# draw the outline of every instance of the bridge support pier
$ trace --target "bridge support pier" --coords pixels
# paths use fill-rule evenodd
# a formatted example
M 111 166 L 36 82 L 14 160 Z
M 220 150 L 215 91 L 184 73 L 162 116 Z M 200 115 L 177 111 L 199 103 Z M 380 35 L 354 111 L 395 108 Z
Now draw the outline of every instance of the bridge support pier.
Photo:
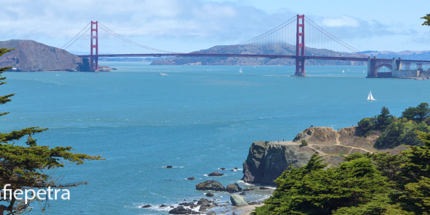
M 369 57 L 368 58 L 368 64 L 367 62 L 368 69 L 368 73 L 367 78 L 376 78 L 377 76 L 376 61 L 376 57 L 373 58 Z
M 304 32 L 305 23 L 304 18 L 306 17 L 303 15 L 297 15 L 297 21 L 296 42 L 296 67 L 295 76 L 306 76 L 305 69 L 305 30 Z
M 98 24 L 97 20 L 96 22 L 91 21 L 91 42 L 90 61 L 90 71 L 97 72 L 99 71 L 98 64 Z

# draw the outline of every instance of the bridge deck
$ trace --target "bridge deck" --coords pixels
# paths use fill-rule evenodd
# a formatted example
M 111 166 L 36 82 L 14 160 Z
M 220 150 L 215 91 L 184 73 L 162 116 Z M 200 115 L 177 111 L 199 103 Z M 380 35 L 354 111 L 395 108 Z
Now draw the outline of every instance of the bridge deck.
M 151 53 L 149 54 L 106 54 L 92 55 L 95 57 L 160 57 L 164 56 L 179 57 L 224 57 L 247 58 L 284 58 L 291 59 L 302 58 L 307 59 L 328 60 L 354 61 L 367 61 L 369 57 L 363 57 L 335 56 L 307 56 L 285 55 L 272 55 L 250 54 L 218 54 L 196 53 Z M 402 62 L 407 62 L 430 63 L 430 60 L 405 60 L 401 59 Z M 393 59 L 376 58 L 376 60 L 383 61 L 390 61 Z M 91 57 L 91 55 L 77 55 L 83 58 L 87 58 Z

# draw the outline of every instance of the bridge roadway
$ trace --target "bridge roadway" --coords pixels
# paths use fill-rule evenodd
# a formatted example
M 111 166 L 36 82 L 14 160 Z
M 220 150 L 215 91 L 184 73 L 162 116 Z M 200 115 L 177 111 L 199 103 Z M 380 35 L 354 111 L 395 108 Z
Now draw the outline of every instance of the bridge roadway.
M 164 56 L 179 57 L 223 57 L 256 58 L 281 58 L 294 59 L 298 58 L 303 59 L 331 60 L 354 61 L 368 61 L 369 57 L 352 57 L 344 56 L 346 57 L 324 56 L 308 56 L 286 55 L 273 55 L 251 54 L 219 54 L 197 53 L 152 53 L 148 54 L 106 54 L 92 55 L 94 57 L 154 57 L 160 57 Z M 407 60 L 401 59 L 402 62 L 426 63 L 430 63 L 430 60 Z M 394 59 L 376 58 L 371 58 L 380 61 L 391 61 Z M 90 58 L 91 55 L 78 55 L 79 57 L 86 58 Z

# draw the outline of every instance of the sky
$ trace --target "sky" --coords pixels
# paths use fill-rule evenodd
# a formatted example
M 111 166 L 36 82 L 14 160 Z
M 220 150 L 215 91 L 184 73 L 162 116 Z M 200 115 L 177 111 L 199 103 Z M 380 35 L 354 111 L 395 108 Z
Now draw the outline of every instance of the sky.
M 397 51 L 412 50 L 417 51 L 430 50 L 430 26 L 422 26 L 423 20 L 419 18 L 430 12 L 430 0 L 364 0 L 356 1 L 334 0 L 214 0 L 56 0 L 0 0 L 0 41 L 15 39 L 25 39 L 34 40 L 52 46 L 61 47 L 71 39 L 91 21 L 97 21 L 121 35 L 139 43 L 159 49 L 180 52 L 186 52 L 204 49 L 217 45 L 233 45 L 254 37 L 275 27 L 298 14 L 304 14 L 309 18 L 329 32 L 348 44 L 361 51 L 373 50 L 378 51 Z

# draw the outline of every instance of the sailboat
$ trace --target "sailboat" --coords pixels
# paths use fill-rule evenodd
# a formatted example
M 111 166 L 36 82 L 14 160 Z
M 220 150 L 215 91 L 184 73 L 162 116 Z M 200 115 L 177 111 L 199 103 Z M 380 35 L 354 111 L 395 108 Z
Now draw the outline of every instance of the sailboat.
M 342 70 L 342 73 L 344 73 L 344 70 Z
M 371 91 L 370 91 L 367 98 L 368 101 L 375 101 L 377 100 L 373 98 Z
M 241 66 L 239 72 L 239 73 L 243 73 Z

